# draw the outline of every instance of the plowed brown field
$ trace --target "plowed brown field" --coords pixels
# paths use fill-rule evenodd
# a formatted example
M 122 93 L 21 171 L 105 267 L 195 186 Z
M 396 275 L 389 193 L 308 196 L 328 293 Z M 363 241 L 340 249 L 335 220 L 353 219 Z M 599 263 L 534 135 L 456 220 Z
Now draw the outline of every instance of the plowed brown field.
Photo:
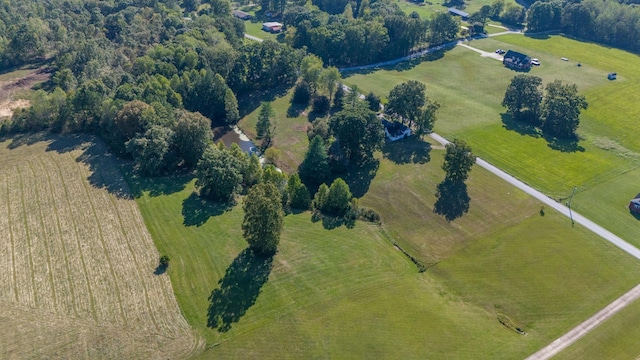
M 183 358 L 196 351 L 203 344 L 194 334 L 180 312 L 168 276 L 154 274 L 159 255 L 147 230 L 136 204 L 106 147 L 100 140 L 87 136 L 57 136 L 33 135 L 0 141 L 0 328 L 0 359 L 45 358 L 93 359 L 98 358 Z

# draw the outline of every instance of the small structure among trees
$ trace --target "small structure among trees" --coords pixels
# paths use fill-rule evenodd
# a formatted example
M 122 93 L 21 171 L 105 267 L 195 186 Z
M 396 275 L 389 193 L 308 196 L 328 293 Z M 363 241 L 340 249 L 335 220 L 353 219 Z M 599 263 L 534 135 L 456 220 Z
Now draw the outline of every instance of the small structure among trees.
M 253 18 L 253 16 L 252 15 L 240 10 L 233 10 L 232 12 L 233 16 L 242 20 L 249 20 Z
M 639 214 L 640 216 L 640 194 L 638 194 L 635 198 L 631 200 L 628 206 L 631 212 L 634 213 Z
M 454 16 L 459 16 L 463 19 L 461 20 L 466 20 L 469 18 L 469 14 L 468 13 L 453 7 L 451 7 L 447 9 L 449 13 Z
M 279 33 L 282 29 L 283 24 L 282 24 L 278 22 L 266 22 L 262 24 L 262 30 L 272 33 Z
M 512 50 L 508 50 L 503 59 L 503 64 L 510 69 L 522 71 L 527 71 L 531 68 L 532 64 L 531 62 L 532 60 L 529 56 Z
M 383 124 L 386 137 L 391 141 L 396 141 L 402 139 L 411 135 L 411 129 L 403 124 L 397 121 L 391 122 L 385 119 L 382 119 L 382 124 Z

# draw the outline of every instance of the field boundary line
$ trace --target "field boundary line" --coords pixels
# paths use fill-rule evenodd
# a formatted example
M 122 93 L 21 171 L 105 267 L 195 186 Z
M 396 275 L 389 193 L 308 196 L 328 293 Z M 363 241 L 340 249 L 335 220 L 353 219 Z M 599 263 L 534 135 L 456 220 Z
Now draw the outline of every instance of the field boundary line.
M 591 317 L 580 324 L 547 346 L 528 357 L 524 360 L 547 360 L 554 356 L 577 341 L 598 326 L 622 310 L 635 301 L 640 298 L 640 285 L 638 285 L 611 303 Z

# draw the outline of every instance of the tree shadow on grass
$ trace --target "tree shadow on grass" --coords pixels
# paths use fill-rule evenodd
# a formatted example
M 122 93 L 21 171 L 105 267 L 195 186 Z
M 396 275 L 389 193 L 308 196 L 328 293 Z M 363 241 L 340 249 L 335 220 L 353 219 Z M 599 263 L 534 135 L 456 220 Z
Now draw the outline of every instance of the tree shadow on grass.
M 431 145 L 417 136 L 410 136 L 410 137 L 394 142 L 386 140 L 382 150 L 384 157 L 397 164 L 408 164 L 406 163 L 423 164 L 429 162 L 430 160 Z
M 309 105 L 301 104 L 290 103 L 290 105 L 288 109 L 287 110 L 287 115 L 286 113 L 287 118 L 296 118 L 300 116 L 308 106 Z
M 272 268 L 273 256 L 266 257 L 256 254 L 248 248 L 238 255 L 227 269 L 224 277 L 218 282 L 219 287 L 211 292 L 209 301 L 207 326 L 220 332 L 227 332 L 233 323 L 238 322 L 250 307 L 254 305 L 261 291 L 262 286 L 267 282 Z
M 351 166 L 344 172 L 340 172 L 332 175 L 326 182 L 328 186 L 338 177 L 342 178 L 349 186 L 351 192 L 354 197 L 359 198 L 366 194 L 368 191 L 371 183 L 376 174 L 379 167 L 379 160 L 373 159 L 360 164 Z M 314 187 L 309 190 L 314 192 L 315 193 L 316 188 Z
M 182 214 L 184 218 L 183 224 L 186 226 L 194 226 L 199 227 L 206 223 L 210 217 L 222 215 L 233 208 L 233 204 L 229 203 L 220 203 L 207 200 L 199 196 L 193 191 L 190 196 L 183 201 Z
M 355 227 L 356 220 L 345 216 L 332 216 L 323 214 L 318 211 L 314 211 L 310 220 L 314 223 L 321 221 L 324 228 L 328 230 L 332 230 L 341 226 L 344 225 L 348 228 L 351 229 Z
M 579 138 L 576 136 L 569 138 L 559 138 L 552 136 L 543 134 L 539 127 L 537 127 L 529 122 L 515 120 L 510 114 L 505 113 L 501 114 L 503 126 L 506 130 L 514 131 L 524 136 L 529 136 L 535 138 L 544 138 L 547 142 L 547 144 L 551 149 L 563 152 L 583 152 L 586 150 L 579 143 Z
M 162 177 L 144 177 L 135 172 L 132 166 L 123 166 L 121 169 L 131 188 L 132 193 L 135 198 L 140 197 L 145 192 L 152 197 L 168 195 L 184 190 L 187 184 L 192 181 L 194 177 L 193 174 L 185 174 Z
M 240 117 L 241 118 L 253 112 L 260 106 L 262 102 L 271 102 L 286 95 L 291 87 L 291 85 L 283 86 L 285 85 L 258 91 L 253 91 L 243 95 L 238 98 L 238 106 Z
M 437 199 L 433 210 L 436 214 L 443 215 L 448 223 L 460 217 L 469 211 L 470 198 L 467 191 L 467 185 L 463 182 L 450 181 L 446 179 L 438 185 L 438 190 L 436 195 Z

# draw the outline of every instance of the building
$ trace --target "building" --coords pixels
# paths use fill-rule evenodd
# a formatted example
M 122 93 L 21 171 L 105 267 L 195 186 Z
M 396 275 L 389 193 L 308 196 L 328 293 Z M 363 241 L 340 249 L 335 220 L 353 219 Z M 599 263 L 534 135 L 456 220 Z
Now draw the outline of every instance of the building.
M 640 214 L 640 194 L 638 194 L 635 198 L 631 200 L 628 207 L 629 207 L 630 211 L 636 213 L 636 214 Z
M 382 119 L 382 124 L 383 124 L 386 137 L 391 141 L 396 141 L 411 135 L 411 129 L 406 126 L 400 122 L 396 121 L 391 122 L 385 119 Z
M 608 79 L 611 80 L 615 80 L 617 77 L 617 73 L 609 73 L 608 75 Z
M 503 60 L 503 64 L 507 67 L 515 70 L 526 71 L 530 69 L 532 65 L 532 61 L 530 57 L 524 54 L 509 50 L 504 56 Z
M 463 19 L 461 20 L 467 20 L 469 16 L 469 14 L 461 10 L 451 7 L 452 8 L 448 8 L 448 12 L 452 15 L 455 16 L 459 16 Z
M 262 30 L 272 33 L 279 33 L 282 29 L 282 24 L 278 22 L 266 22 L 262 24 Z
M 232 12 L 233 16 L 234 16 L 242 20 L 249 20 L 253 18 L 253 16 L 243 11 L 237 10 L 233 10 Z

